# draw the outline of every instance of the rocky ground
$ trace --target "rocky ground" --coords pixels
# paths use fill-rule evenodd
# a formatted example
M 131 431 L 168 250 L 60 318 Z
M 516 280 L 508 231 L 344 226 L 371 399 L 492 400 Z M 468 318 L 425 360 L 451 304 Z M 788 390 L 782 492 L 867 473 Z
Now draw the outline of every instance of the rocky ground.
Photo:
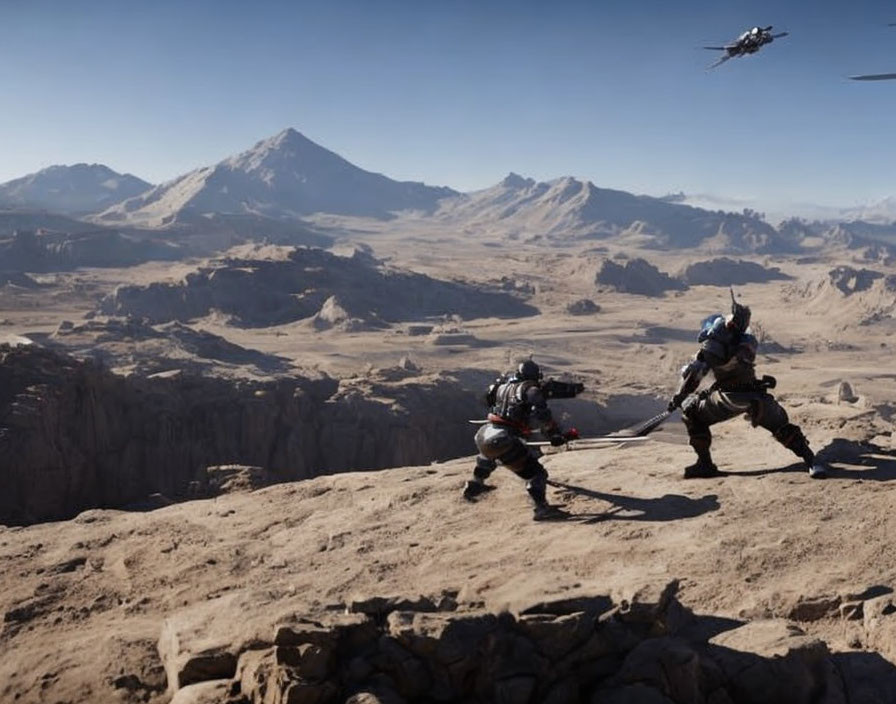
M 748 259 L 770 276 L 739 266 L 750 280 L 735 291 L 754 310 L 754 330 L 761 342 L 758 370 L 778 377 L 776 395 L 831 468 L 829 479 L 815 482 L 766 432 L 738 419 L 718 428 L 713 449 L 724 476 L 708 480 L 680 479 L 692 456 L 677 417 L 645 443 L 553 454 L 545 460 L 553 481 L 549 496 L 572 514 L 564 523 L 534 523 L 520 481 L 501 469 L 493 477 L 497 488 L 475 506 L 459 500 L 459 489 L 472 467 L 473 404 L 460 398 L 530 353 L 551 375 L 585 382 L 583 398 L 556 406 L 563 422 L 591 434 L 618 428 L 656 413 L 675 388 L 679 368 L 693 352 L 699 320 L 731 305 L 727 286 L 697 285 L 652 296 L 625 293 L 595 284 L 604 262 L 647 261 L 638 271 L 683 272 L 716 254 L 626 249 L 606 240 L 554 247 L 484 235 L 474 242 L 454 232 L 415 233 L 369 223 L 351 239 L 387 265 L 453 283 L 449 290 L 500 292 L 529 314 L 522 316 L 440 315 L 373 326 L 348 326 L 366 292 L 354 287 L 340 320 L 339 291 L 318 292 L 312 316 L 248 329 L 213 307 L 171 322 L 119 317 L 102 308 L 120 285 L 178 287 L 209 261 L 7 276 L 0 285 L 0 342 L 37 341 L 50 376 L 12 375 L 22 383 L 4 403 L 0 425 L 36 442 L 3 472 L 23 491 L 44 485 L 63 498 L 103 466 L 111 479 L 153 476 L 170 438 L 198 423 L 210 432 L 185 444 L 197 449 L 205 496 L 186 501 L 148 483 L 127 507 L 102 501 L 77 507 L 70 520 L 4 528 L 0 534 L 1 571 L 0 700 L 24 702 L 150 701 L 361 701 L 894 702 L 896 564 L 891 555 L 896 377 L 889 369 L 896 303 L 892 266 L 841 250 Z M 62 412 L 61 397 L 78 409 L 111 409 L 107 429 L 122 426 L 136 450 L 128 452 L 113 432 L 88 437 L 78 476 L 48 472 L 46 448 L 89 416 Z M 313 419 L 272 411 L 258 392 L 307 378 L 329 380 Z M 236 430 L 252 426 L 273 437 L 302 436 L 269 464 L 263 452 L 207 454 L 210 447 L 238 447 Z M 413 466 L 359 473 L 350 470 L 383 465 L 391 446 Z M 284 261 L 280 247 L 250 247 L 233 256 Z M 164 387 L 164 408 L 135 400 L 140 389 Z M 436 438 L 459 438 L 450 453 L 424 456 Z M 461 632 L 464 657 L 443 655 Z M 329 450 L 347 461 L 327 468 L 319 458 Z M 218 390 L 219 408 L 209 410 L 205 383 Z M 65 352 L 88 361 L 52 367 Z M 257 406 L 265 410 L 249 424 L 239 414 Z M 384 422 L 360 423 L 374 407 Z M 238 462 L 257 469 L 206 469 Z M 86 378 L 82 392 L 66 385 Z
M 498 489 L 476 504 L 464 503 L 458 493 L 471 468 L 471 459 L 368 473 L 349 473 L 246 491 L 264 483 L 263 472 L 228 479 L 235 492 L 148 511 L 91 510 L 70 521 L 3 530 L 0 539 L 3 564 L 2 700 L 12 701 L 166 701 L 176 687 L 172 673 L 187 672 L 183 683 L 232 677 L 239 654 L 271 641 L 275 624 L 302 616 L 318 620 L 374 597 L 452 599 L 458 612 L 522 614 L 538 603 L 601 596 L 620 605 L 636 591 L 655 595 L 677 580 L 679 602 L 699 616 L 728 620 L 720 630 L 777 619 L 826 642 L 831 653 L 879 652 L 886 658 L 896 657 L 896 616 L 889 616 L 896 566 L 887 544 L 894 527 L 892 481 L 896 476 L 896 459 L 887 445 L 818 429 L 810 434 L 831 460 L 832 475 L 824 481 L 812 481 L 790 455 L 744 423 L 734 422 L 718 435 L 718 461 L 727 473 L 717 479 L 684 481 L 678 468 L 690 458 L 676 425 L 646 443 L 619 448 L 561 452 L 546 459 L 552 480 L 550 499 L 564 504 L 572 518 L 556 523 L 534 523 L 520 480 L 501 470 L 493 478 Z M 767 635 L 744 639 L 742 633 L 735 650 L 759 653 Z M 892 692 L 894 666 L 888 665 L 875 691 Z M 219 663 L 204 670 L 193 662 L 200 654 Z M 877 699 L 807 699 L 803 701 L 891 701 L 883 694 Z M 705 635 L 700 628 L 683 639 L 698 644 Z M 835 415 L 846 421 L 855 412 L 846 406 Z M 779 626 L 775 637 L 799 632 Z

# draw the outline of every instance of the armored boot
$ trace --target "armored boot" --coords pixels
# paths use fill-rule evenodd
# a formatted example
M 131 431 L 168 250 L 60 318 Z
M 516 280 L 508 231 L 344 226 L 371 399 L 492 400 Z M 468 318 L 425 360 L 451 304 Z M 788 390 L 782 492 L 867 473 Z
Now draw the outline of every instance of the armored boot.
M 473 502 L 481 495 L 493 490 L 496 487 L 484 483 L 484 481 L 474 476 L 475 477 L 465 483 L 462 494 L 462 498 L 468 501 Z
M 708 478 L 719 476 L 720 472 L 712 460 L 710 452 L 711 436 L 707 428 L 702 432 L 693 431 L 690 425 L 688 426 L 690 443 L 697 455 L 697 462 L 684 468 L 684 478 L 688 479 L 693 478 Z
M 684 472 L 684 478 L 688 479 L 693 478 L 708 478 L 720 476 L 720 472 L 707 453 L 707 456 L 698 456 L 698 460 L 693 464 L 685 467 Z
M 483 456 L 477 457 L 476 465 L 473 472 L 473 478 L 465 483 L 462 493 L 462 498 L 468 501 L 473 502 L 481 495 L 494 489 L 494 486 L 486 484 L 485 481 L 496 467 L 496 462 Z
M 787 423 L 773 434 L 776 440 L 802 459 L 806 465 L 810 478 L 824 478 L 827 473 L 826 467 L 817 461 L 814 453 L 811 449 L 805 436 L 799 427 L 791 423 Z
M 536 473 L 527 480 L 526 489 L 534 505 L 533 520 L 539 521 L 550 520 L 562 520 L 570 516 L 566 512 L 555 506 L 550 505 L 546 499 L 547 472 L 537 461 L 533 460 L 533 464 L 538 466 L 536 470 L 531 464 L 527 465 L 527 469 L 531 469 Z

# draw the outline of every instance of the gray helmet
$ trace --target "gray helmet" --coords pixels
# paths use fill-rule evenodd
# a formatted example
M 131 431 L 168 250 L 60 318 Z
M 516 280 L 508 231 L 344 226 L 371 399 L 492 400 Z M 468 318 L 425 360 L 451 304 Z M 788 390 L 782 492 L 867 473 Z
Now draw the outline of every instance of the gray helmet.
M 523 380 L 539 381 L 542 377 L 541 371 L 538 365 L 532 359 L 527 359 L 519 364 L 517 371 L 517 378 Z
M 728 325 L 736 329 L 740 332 L 745 332 L 750 324 L 751 316 L 751 312 L 750 308 L 737 302 L 732 288 L 730 288 L 732 302 L 731 313 L 727 320 Z

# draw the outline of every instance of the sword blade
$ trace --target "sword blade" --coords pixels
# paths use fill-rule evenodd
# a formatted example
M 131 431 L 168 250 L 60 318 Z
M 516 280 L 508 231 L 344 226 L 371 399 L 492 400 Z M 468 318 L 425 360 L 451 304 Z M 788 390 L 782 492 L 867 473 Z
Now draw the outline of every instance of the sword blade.
M 599 436 L 592 438 L 582 438 L 568 441 L 565 445 L 555 446 L 559 448 L 565 447 L 568 449 L 586 449 L 589 447 L 600 447 L 639 441 L 648 439 L 644 436 L 634 437 Z M 525 445 L 536 447 L 543 447 L 552 445 L 549 441 L 527 441 Z
M 666 410 L 642 422 L 619 431 L 612 435 L 622 437 L 639 437 L 647 435 L 658 427 L 668 419 L 673 413 Z

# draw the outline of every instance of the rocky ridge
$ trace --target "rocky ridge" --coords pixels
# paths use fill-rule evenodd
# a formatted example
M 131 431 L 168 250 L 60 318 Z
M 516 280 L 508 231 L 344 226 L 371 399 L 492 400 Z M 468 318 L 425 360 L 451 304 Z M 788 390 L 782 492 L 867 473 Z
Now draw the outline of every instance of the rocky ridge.
M 702 243 L 722 250 L 758 252 L 791 251 L 795 244 L 759 218 L 737 214 L 708 211 L 659 199 L 596 186 L 590 182 L 567 177 L 541 183 L 512 173 L 496 185 L 487 189 L 442 200 L 435 216 L 440 220 L 493 231 L 504 228 L 529 237 L 548 236 L 551 240 L 608 238 L 659 249 L 693 247 Z
M 831 323 L 842 329 L 892 320 L 896 314 L 896 276 L 872 269 L 842 265 L 829 270 L 827 274 L 809 282 L 789 286 L 785 291 L 785 295 L 802 306 L 807 314 L 826 316 Z
M 56 165 L 17 179 L 0 184 L 0 203 L 5 207 L 20 209 L 47 209 L 58 213 L 75 215 L 98 212 L 143 192 L 152 187 L 149 183 L 130 174 L 120 174 L 103 165 L 81 163 L 69 166 Z
M 479 413 L 475 392 L 453 379 L 437 377 L 426 382 L 393 386 L 372 378 L 352 386 L 328 377 L 283 377 L 269 381 L 231 381 L 180 373 L 120 377 L 99 366 L 32 345 L 20 347 L 0 346 L 0 521 L 9 525 L 66 518 L 93 506 L 125 506 L 157 492 L 178 499 L 201 493 L 207 482 L 205 467 L 233 462 L 263 466 L 281 481 L 334 472 L 411 464 L 463 454 L 470 445 L 470 430 L 461 422 L 444 426 L 443 417 L 470 418 Z
M 17 230 L 9 238 L 0 238 L 0 259 L 5 269 L 21 272 L 42 272 L 65 271 L 81 267 L 107 267 L 130 266 L 151 260 L 168 261 L 178 260 L 184 256 L 184 250 L 176 244 L 152 238 L 148 239 L 138 238 L 110 230 L 85 227 L 76 232 L 51 232 L 28 230 Z
M 313 248 L 295 248 L 282 260 L 227 258 L 190 274 L 181 283 L 154 283 L 147 286 L 120 286 L 100 304 L 100 312 L 106 315 L 139 317 L 153 323 L 190 320 L 204 316 L 215 310 L 231 317 L 233 324 L 248 327 L 264 327 L 314 317 L 313 326 L 321 330 L 340 324 L 380 327 L 384 324 L 457 314 L 465 318 L 488 317 L 515 317 L 535 314 L 537 310 L 510 294 L 487 291 L 468 285 L 434 279 L 424 275 L 391 269 L 359 250 L 348 258 Z
M 382 218 L 401 210 L 432 210 L 439 199 L 455 195 L 455 191 L 414 182 L 397 182 L 382 175 L 360 169 L 334 153 L 316 144 L 294 129 L 287 129 L 272 137 L 259 142 L 250 149 L 211 166 L 197 169 L 109 209 L 98 216 L 98 222 L 135 224 L 152 227 L 167 227 L 185 218 L 203 218 L 211 214 L 257 215 L 276 220 L 293 219 L 312 213 L 321 212 Z
M 158 645 L 175 702 L 225 702 L 232 704 L 304 702 L 360 704 L 392 704 L 428 700 L 444 702 L 547 702 L 551 704 L 603 703 L 744 704 L 761 701 L 765 704 L 870 701 L 869 694 L 881 701 L 895 692 L 896 668 L 880 659 L 830 652 L 826 644 L 785 619 L 742 623 L 696 616 L 676 599 L 677 582 L 634 589 L 616 601 L 608 596 L 582 596 L 531 604 L 516 612 L 495 612 L 456 603 L 456 594 L 356 598 L 345 606 L 345 612 L 287 618 L 273 624 L 268 636 L 243 647 L 190 652 L 198 634 L 196 614 L 187 611 L 166 620 Z
M 755 262 L 743 260 L 735 260 L 725 257 L 692 263 L 685 268 L 680 277 L 689 285 L 705 285 L 722 286 L 741 285 L 749 283 L 759 283 L 777 280 L 786 280 L 791 278 L 775 267 L 767 267 Z

